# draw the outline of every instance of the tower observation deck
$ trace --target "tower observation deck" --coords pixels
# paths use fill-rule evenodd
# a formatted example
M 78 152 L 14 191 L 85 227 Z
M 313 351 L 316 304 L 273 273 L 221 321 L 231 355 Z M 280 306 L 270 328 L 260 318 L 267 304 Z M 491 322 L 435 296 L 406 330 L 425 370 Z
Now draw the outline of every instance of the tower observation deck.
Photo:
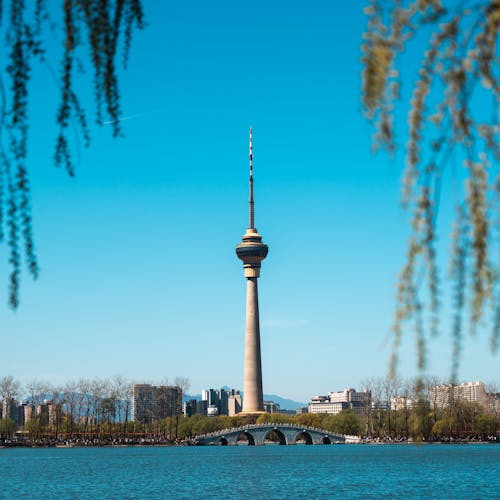
M 262 238 L 254 226 L 253 162 L 252 139 L 252 128 L 250 128 L 249 154 L 250 164 L 249 191 L 249 226 L 242 238 L 242 242 L 236 246 L 236 255 L 243 261 L 244 275 L 247 280 L 246 315 L 245 340 L 244 381 L 243 414 L 258 414 L 264 412 L 262 379 L 258 294 L 257 280 L 260 275 L 261 262 L 266 258 L 268 251 L 268 246 L 262 242 Z

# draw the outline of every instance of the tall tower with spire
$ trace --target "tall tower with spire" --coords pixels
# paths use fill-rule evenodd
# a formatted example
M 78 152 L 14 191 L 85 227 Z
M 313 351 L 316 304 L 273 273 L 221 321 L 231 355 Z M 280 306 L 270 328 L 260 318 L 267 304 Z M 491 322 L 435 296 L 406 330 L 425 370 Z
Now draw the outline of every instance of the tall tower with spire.
M 254 225 L 253 163 L 252 142 L 252 129 L 250 126 L 249 155 L 250 165 L 249 188 L 249 226 L 242 238 L 242 242 L 236 246 L 236 255 L 243 261 L 244 275 L 247 280 L 245 345 L 243 414 L 258 414 L 264 412 L 262 381 L 259 316 L 257 279 L 260 275 L 261 262 L 266 258 L 268 251 L 268 246 L 262 243 L 262 239 Z

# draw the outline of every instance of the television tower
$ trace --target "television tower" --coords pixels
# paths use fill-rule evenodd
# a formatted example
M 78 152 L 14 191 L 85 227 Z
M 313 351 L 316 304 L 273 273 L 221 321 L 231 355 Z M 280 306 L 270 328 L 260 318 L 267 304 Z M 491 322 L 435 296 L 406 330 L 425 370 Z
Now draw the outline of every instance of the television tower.
M 258 414 L 264 412 L 262 380 L 258 295 L 257 279 L 260 275 L 261 261 L 266 258 L 268 251 L 268 246 L 262 243 L 262 237 L 258 233 L 254 225 L 253 169 L 252 142 L 252 129 L 250 126 L 249 147 L 250 173 L 249 180 L 249 226 L 242 238 L 242 242 L 236 246 L 236 255 L 243 261 L 244 275 L 247 280 L 245 345 L 243 414 Z

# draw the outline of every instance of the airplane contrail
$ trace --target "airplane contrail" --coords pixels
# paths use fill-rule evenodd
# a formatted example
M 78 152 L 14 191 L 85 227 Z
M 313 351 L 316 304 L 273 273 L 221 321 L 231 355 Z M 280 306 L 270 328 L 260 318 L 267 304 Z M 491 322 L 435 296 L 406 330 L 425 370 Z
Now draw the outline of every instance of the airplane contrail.
M 132 119 L 143 116 L 152 114 L 158 112 L 158 111 L 154 110 L 156 111 L 152 111 L 135 114 L 123 117 L 117 120 L 113 120 L 101 121 L 101 125 L 106 125 L 115 123 Z

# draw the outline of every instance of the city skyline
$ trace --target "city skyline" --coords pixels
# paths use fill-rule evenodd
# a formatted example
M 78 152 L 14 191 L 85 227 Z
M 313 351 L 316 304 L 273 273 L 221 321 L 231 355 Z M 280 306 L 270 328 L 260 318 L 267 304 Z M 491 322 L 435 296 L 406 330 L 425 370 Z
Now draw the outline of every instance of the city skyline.
M 394 313 L 395 281 L 404 261 L 409 215 L 399 207 L 402 158 L 398 152 L 393 160 L 371 154 L 371 129 L 362 116 L 360 100 L 360 49 L 365 22 L 362 1 L 305 6 L 295 0 L 284 6 L 260 1 L 247 5 L 224 1 L 210 7 L 202 2 L 174 5 L 145 1 L 147 28 L 135 36 L 127 72 L 120 72 L 125 138 L 112 141 L 109 125 L 92 126 L 92 149 L 79 151 L 75 180 L 52 166 L 52 141 L 56 133 L 49 105 L 60 97 L 44 71 L 33 72 L 34 98 L 30 116 L 31 135 L 28 163 L 32 181 L 35 242 L 42 272 L 35 283 L 23 274 L 20 309 L 14 313 L 6 306 L 6 246 L 0 247 L 0 328 L 3 340 L 0 375 L 12 375 L 26 382 L 36 378 L 61 383 L 69 379 L 127 373 L 132 380 L 158 380 L 183 374 L 192 380 L 192 392 L 199 393 L 205 387 L 243 387 L 242 361 L 245 301 L 241 291 L 241 265 L 234 257 L 234 244 L 247 210 L 247 125 L 254 125 L 259 212 L 267 215 L 258 226 L 272 250 L 266 262 L 265 286 L 261 291 L 262 366 L 265 392 L 307 402 L 311 389 L 324 394 L 333 387 L 359 386 L 362 379 L 386 374 L 390 350 L 390 330 Z M 498 380 L 498 356 L 490 353 L 488 335 L 465 338 L 460 380 Z M 430 341 L 428 373 L 447 379 L 451 369 L 450 311 L 448 297 L 443 297 L 441 337 Z M 399 368 L 405 378 L 416 374 L 414 340 L 409 336 L 403 340 Z M 446 234 L 438 242 L 440 272 L 446 274 Z M 441 208 L 448 218 L 445 196 Z M 204 273 L 209 262 L 210 280 Z

